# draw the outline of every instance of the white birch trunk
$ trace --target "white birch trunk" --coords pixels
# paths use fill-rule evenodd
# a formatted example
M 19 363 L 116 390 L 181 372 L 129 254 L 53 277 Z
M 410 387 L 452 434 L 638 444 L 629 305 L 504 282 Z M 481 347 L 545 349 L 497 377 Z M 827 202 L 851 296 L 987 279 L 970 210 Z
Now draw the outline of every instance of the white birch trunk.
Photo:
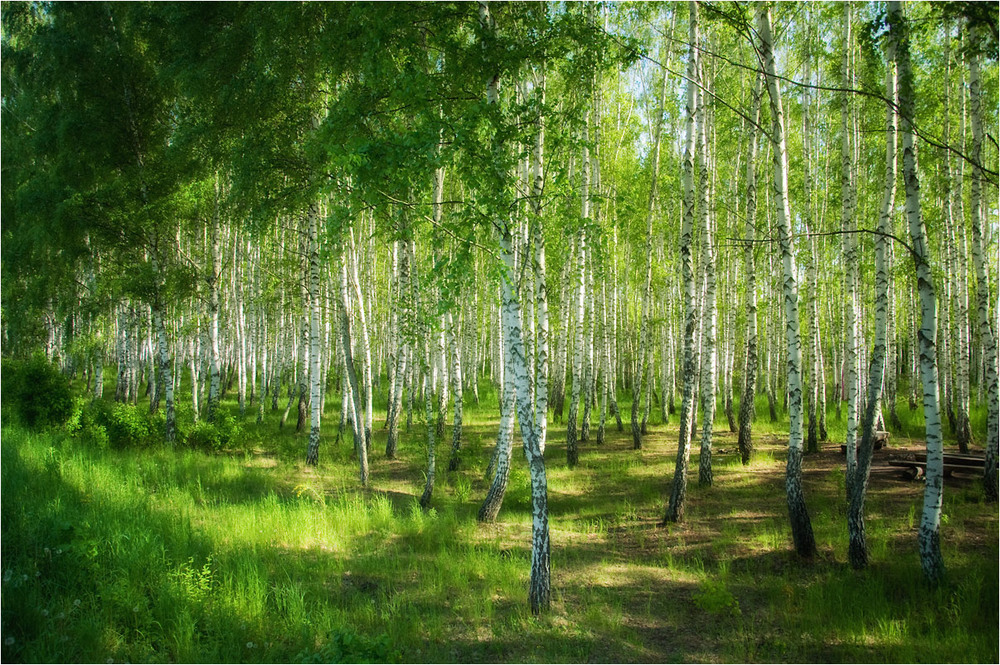
M 517 407 L 520 414 L 520 427 L 525 454 L 528 460 L 532 491 L 532 558 L 529 585 L 529 606 L 535 615 L 550 607 L 550 544 L 548 523 L 547 482 L 544 459 L 540 445 L 540 428 L 530 415 L 535 413 L 531 398 L 531 374 L 526 362 L 519 323 L 521 306 L 515 289 L 514 257 L 509 220 L 500 219 L 500 252 L 504 267 L 502 275 L 502 305 L 505 339 L 517 396 Z M 488 2 L 479 2 L 479 17 L 482 27 L 491 34 L 495 31 L 495 25 L 489 11 Z M 487 83 L 486 95 L 487 103 L 492 106 L 498 104 L 498 74 Z M 505 148 L 502 144 L 495 144 L 494 150 L 501 153 Z
M 219 283 L 221 278 L 222 262 L 220 243 L 220 222 L 219 215 L 220 195 L 218 177 L 216 175 L 215 190 L 215 203 L 210 234 L 210 241 L 211 273 L 208 280 L 209 292 L 208 312 L 209 320 L 208 332 L 209 340 L 209 360 L 210 364 L 209 377 L 209 388 L 206 417 L 209 422 L 214 422 L 219 403 L 221 390 L 221 359 L 219 333 L 219 320 L 220 310 Z
M 796 268 L 791 233 L 791 218 L 788 191 L 788 158 L 784 132 L 784 116 L 779 86 L 775 70 L 770 10 L 761 4 L 757 11 L 757 25 L 771 109 L 775 204 L 777 209 L 777 226 L 782 262 L 784 306 L 786 322 L 788 410 L 789 420 L 789 445 L 786 472 L 786 490 L 793 540 L 799 556 L 812 557 L 816 550 L 815 541 L 802 490 L 802 400 L 801 355 Z
M 875 239 L 876 269 L 874 346 L 870 359 L 866 404 L 861 423 L 861 438 L 854 478 L 848 482 L 849 494 L 848 526 L 849 534 L 849 559 L 853 568 L 858 569 L 865 568 L 869 562 L 864 519 L 864 507 L 874 446 L 874 435 L 876 416 L 881 399 L 886 363 L 888 332 L 889 277 L 887 255 L 887 248 L 893 229 L 893 214 L 897 176 L 896 167 L 897 152 L 896 143 L 896 84 L 894 66 L 895 58 L 894 45 L 891 40 L 887 45 L 886 98 L 893 103 L 887 104 L 886 119 L 886 149 L 883 197 L 879 217 L 878 234 Z
M 347 258 L 342 251 L 339 260 L 339 289 L 341 328 L 341 347 L 344 355 L 345 375 L 348 390 L 345 391 L 345 400 L 350 397 L 351 418 L 355 450 L 359 460 L 359 477 L 362 486 L 366 486 L 369 478 L 368 449 L 363 427 L 364 419 L 360 409 L 361 400 L 358 377 L 355 370 L 352 346 L 352 335 L 349 302 Z
M 396 283 L 396 298 L 397 324 L 400 329 L 395 335 L 398 341 L 398 350 L 390 392 L 391 400 L 388 406 L 387 425 L 388 432 L 385 453 L 387 458 L 394 459 L 397 453 L 399 436 L 399 423 L 403 404 L 402 400 L 408 368 L 408 348 L 411 343 L 409 339 L 412 322 L 412 305 L 408 296 L 410 288 L 409 281 L 410 262 L 409 243 L 404 240 L 396 242 L 398 246 L 397 253 L 398 267 Z
M 315 203 L 310 205 L 307 215 L 308 253 L 309 325 L 309 350 L 310 431 L 307 450 L 306 463 L 310 465 L 318 465 L 321 423 L 321 386 L 320 353 L 321 336 L 320 325 L 320 279 L 318 225 L 319 207 Z
M 973 140 L 970 158 L 977 166 L 973 167 L 970 204 L 972 221 L 972 251 L 977 281 L 977 313 L 985 372 L 987 420 L 986 435 L 985 492 L 988 501 L 997 502 L 997 473 L 998 441 L 1000 437 L 1000 390 L 998 386 L 998 368 L 996 332 L 993 326 L 994 319 L 989 315 L 990 293 L 990 284 L 986 269 L 983 230 L 990 226 L 984 223 L 984 212 L 982 202 L 982 170 L 980 166 L 982 157 L 982 144 L 984 138 L 979 54 L 971 54 L 969 58 L 970 106 Z M 979 28 L 970 28 L 974 39 Z
M 921 308 L 921 321 L 918 333 L 920 372 L 922 387 L 927 459 L 924 499 L 918 538 L 922 568 L 927 579 L 932 583 L 938 583 L 944 576 L 944 565 L 940 545 L 940 527 L 943 487 L 943 446 L 940 418 L 935 344 L 936 326 L 936 303 L 925 228 L 920 209 L 917 157 L 913 137 L 912 120 L 915 108 L 915 98 L 909 48 L 909 28 L 898 0 L 890 0 L 888 4 L 889 35 L 897 54 L 897 77 L 903 153 L 903 175 L 905 187 L 905 207 L 912 247 L 911 255 L 914 261 Z
M 850 482 L 856 477 L 857 455 L 857 433 L 860 408 L 860 333 L 857 286 L 858 278 L 858 247 L 852 197 L 852 173 L 853 151 L 851 143 L 849 93 L 841 92 L 841 225 L 843 232 L 843 254 L 845 289 L 845 345 L 847 412 L 847 486 L 850 493 Z M 852 4 L 843 2 L 843 36 L 844 40 L 841 79 L 842 88 L 851 88 L 851 75 L 850 54 L 852 47 Z
M 698 127 L 698 149 L 700 161 L 699 190 L 699 223 L 702 233 L 703 252 L 702 259 L 705 283 L 705 292 L 702 313 L 702 357 L 700 394 L 702 407 L 702 429 L 699 464 L 699 485 L 711 486 L 713 481 L 711 464 L 712 448 L 712 431 L 716 407 L 717 371 L 717 357 L 716 344 L 717 332 L 716 271 L 712 223 L 709 208 L 709 165 L 706 104 L 705 95 L 700 95 Z M 705 87 L 704 76 L 701 72 L 700 77 Z
M 358 276 L 358 255 L 353 226 L 349 230 L 351 261 L 351 268 L 349 274 L 351 286 L 358 305 L 357 310 L 359 318 L 359 335 L 361 346 L 361 353 L 362 367 L 364 410 L 363 428 L 365 447 L 366 451 L 370 447 L 373 424 L 373 391 L 371 345 L 368 322 L 368 318 Z
M 582 386 L 584 379 L 585 304 L 587 299 L 587 286 L 586 269 L 588 257 L 587 236 L 587 226 L 590 221 L 590 182 L 591 174 L 589 148 L 589 127 L 590 109 L 585 109 L 583 122 L 581 180 L 581 216 L 582 224 L 578 238 L 578 268 L 573 268 L 576 291 L 573 301 L 574 316 L 572 383 L 571 395 L 567 418 L 567 463 L 572 468 L 577 464 L 579 455 L 577 443 L 578 439 L 577 418 L 580 398 L 583 393 Z
M 174 387 L 171 369 L 172 360 L 169 351 L 165 321 L 166 315 L 166 307 L 163 301 L 162 287 L 163 281 L 160 272 L 160 266 L 156 256 L 157 249 L 154 245 L 152 259 L 153 267 L 157 282 L 157 290 L 152 308 L 153 318 L 153 325 L 157 339 L 157 348 L 159 379 L 158 385 L 162 387 L 165 403 L 165 441 L 172 446 L 176 438 L 176 415 L 174 397 Z
M 758 365 L 758 343 L 756 273 L 754 261 L 756 226 L 757 196 L 756 162 L 757 156 L 757 125 L 760 117 L 761 90 L 762 80 L 758 75 L 755 79 L 750 118 L 747 128 L 749 134 L 746 179 L 745 243 L 744 248 L 747 329 L 746 334 L 746 367 L 744 375 L 744 387 L 740 403 L 738 441 L 738 447 L 743 465 L 747 465 L 753 452 L 752 427 L 755 410 L 755 401 Z
M 683 517 L 691 436 L 691 421 L 693 416 L 696 366 L 695 361 L 696 298 L 693 259 L 693 234 L 695 199 L 694 164 L 696 145 L 696 111 L 698 104 L 697 70 L 699 33 L 698 24 L 698 3 L 692 0 L 688 3 L 689 11 L 689 39 L 690 49 L 687 72 L 685 132 L 685 150 L 683 158 L 682 179 L 684 192 L 683 217 L 680 239 L 680 255 L 685 313 L 683 345 L 684 369 L 684 384 L 679 425 L 679 441 L 670 498 L 664 522 L 680 522 Z
M 646 212 L 646 243 L 645 248 L 646 270 L 642 303 L 640 339 L 638 354 L 639 370 L 633 378 L 633 398 L 631 410 L 631 425 L 634 450 L 642 449 L 641 430 L 637 417 L 638 402 L 645 396 L 644 391 L 649 391 L 651 382 L 649 378 L 650 332 L 650 325 L 652 293 L 652 277 L 653 223 L 658 191 L 661 137 L 667 90 L 667 73 L 664 68 L 657 104 L 657 110 L 654 122 L 654 138 L 651 155 L 651 182 Z

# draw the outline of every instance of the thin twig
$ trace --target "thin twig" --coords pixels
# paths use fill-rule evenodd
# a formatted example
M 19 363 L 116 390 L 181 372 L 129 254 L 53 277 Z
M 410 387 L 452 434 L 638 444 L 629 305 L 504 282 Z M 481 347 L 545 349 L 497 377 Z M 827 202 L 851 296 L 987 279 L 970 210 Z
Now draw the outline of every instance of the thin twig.
M 895 235 L 871 229 L 857 229 L 855 230 L 847 230 L 827 232 L 812 232 L 796 234 L 792 234 L 792 239 L 801 238 L 807 238 L 844 235 L 849 234 L 868 234 L 876 236 L 888 238 L 895 241 L 907 249 L 913 255 L 917 254 L 911 245 Z M 743 246 L 757 244 L 769 244 L 779 242 L 777 238 L 767 238 L 755 239 L 727 237 L 725 240 L 732 245 Z

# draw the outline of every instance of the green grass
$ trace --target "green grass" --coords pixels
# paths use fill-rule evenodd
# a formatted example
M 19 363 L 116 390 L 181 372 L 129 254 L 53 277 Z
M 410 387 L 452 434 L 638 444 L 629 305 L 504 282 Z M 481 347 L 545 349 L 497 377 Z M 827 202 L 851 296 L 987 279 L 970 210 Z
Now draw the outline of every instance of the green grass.
M 540 618 L 531 616 L 526 601 L 530 556 L 530 491 L 523 455 L 516 449 L 508 493 L 497 524 L 479 525 L 474 516 L 488 484 L 483 475 L 496 436 L 495 397 L 484 391 L 479 409 L 468 400 L 461 471 L 447 474 L 447 442 L 439 447 L 439 473 L 431 511 L 418 508 L 424 462 L 423 427 L 416 417 L 395 461 L 384 460 L 384 433 L 376 420 L 370 488 L 360 489 L 351 441 L 332 445 L 339 410 L 332 399 L 326 410 L 320 466 L 303 465 L 306 437 L 276 426 L 280 413 L 269 412 L 261 427 L 248 415 L 241 449 L 213 455 L 187 449 L 101 450 L 59 431 L 32 434 L 5 417 L 2 442 L 2 655 L 4 661 L 201 661 L 302 662 L 361 661 L 776 661 L 997 662 L 998 508 L 983 501 L 981 481 L 957 479 L 946 483 L 942 540 L 949 580 L 936 590 L 923 583 L 915 543 L 922 487 L 890 475 L 874 474 L 866 512 L 872 566 L 858 573 L 846 565 L 846 507 L 833 410 L 830 414 L 831 441 L 804 462 L 806 495 L 820 552 L 815 562 L 801 562 L 792 553 L 783 492 L 785 431 L 767 421 L 766 400 L 756 422 L 758 453 L 748 468 L 740 464 L 722 412 L 715 426 L 715 487 L 698 487 L 696 445 L 684 523 L 660 528 L 676 450 L 676 419 L 665 429 L 655 420 L 640 452 L 611 423 L 607 444 L 583 443 L 580 466 L 565 466 L 565 427 L 551 426 L 546 454 L 551 512 L 553 608 Z M 919 440 L 894 436 L 893 445 L 919 446 Z

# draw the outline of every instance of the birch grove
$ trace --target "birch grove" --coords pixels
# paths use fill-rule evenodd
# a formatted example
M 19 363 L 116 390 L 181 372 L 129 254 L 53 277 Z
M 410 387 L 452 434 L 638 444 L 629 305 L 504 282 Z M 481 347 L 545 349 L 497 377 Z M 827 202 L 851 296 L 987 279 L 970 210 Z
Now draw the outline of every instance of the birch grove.
M 553 492 L 553 509 L 602 487 L 586 479 L 595 460 L 614 456 L 628 473 L 668 459 L 674 474 L 661 478 L 664 530 L 685 519 L 685 507 L 709 499 L 737 473 L 752 479 L 769 460 L 783 463 L 790 547 L 807 560 L 818 552 L 809 512 L 814 473 L 829 452 L 842 465 L 849 563 L 863 569 L 873 558 L 864 520 L 866 493 L 896 461 L 926 476 L 917 547 L 927 579 L 941 581 L 945 476 L 971 460 L 976 477 L 964 490 L 997 503 L 999 422 L 997 345 L 998 169 L 996 35 L 973 6 L 889 2 L 886 16 L 878 3 L 684 3 L 425 3 L 371 7 L 357 3 L 116 5 L 95 11 L 72 3 L 12 6 L 5 21 L 3 304 L 0 329 L 4 358 L 27 359 L 37 352 L 82 390 L 80 404 L 139 410 L 159 442 L 231 455 L 237 438 L 252 435 L 251 455 L 288 445 L 303 476 L 321 485 L 347 459 L 364 491 L 409 494 L 426 514 L 457 497 L 477 507 L 481 530 L 530 514 L 529 608 L 538 614 L 554 603 L 548 474 L 566 472 L 581 485 Z

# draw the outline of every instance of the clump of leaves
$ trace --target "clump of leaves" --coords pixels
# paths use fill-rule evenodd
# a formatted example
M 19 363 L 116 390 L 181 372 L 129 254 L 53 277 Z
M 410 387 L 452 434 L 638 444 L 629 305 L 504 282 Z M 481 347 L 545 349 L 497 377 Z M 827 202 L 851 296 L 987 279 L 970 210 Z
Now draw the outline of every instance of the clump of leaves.
M 208 452 L 217 452 L 224 449 L 235 447 L 243 438 L 243 429 L 234 417 L 227 413 L 220 413 L 214 423 L 202 421 L 194 425 L 189 431 L 185 440 L 188 446 Z
M 27 361 L 4 360 L 2 370 L 3 382 L 2 389 L 4 401 L 14 408 L 21 421 L 30 428 L 36 429 L 52 426 L 60 426 L 66 423 L 71 414 L 73 405 L 68 378 L 52 363 L 40 351 Z
M 390 638 L 384 633 L 374 638 L 359 635 L 348 629 L 337 629 L 332 632 L 328 641 L 315 652 L 303 651 L 296 655 L 295 661 L 302 663 L 355 663 L 360 662 L 383 663 L 398 663 L 402 661 L 402 655 L 400 651 L 393 648 Z
M 147 410 L 137 405 L 104 402 L 99 400 L 88 403 L 78 399 L 67 422 L 67 431 L 75 437 L 90 445 L 102 449 L 110 447 L 121 449 L 151 446 L 157 443 L 165 428 L 163 414 L 149 414 Z
M 741 610 L 738 601 L 730 591 L 723 580 L 707 579 L 699 584 L 699 591 L 693 594 L 693 600 L 696 606 L 714 616 L 724 616 L 737 617 L 741 615 Z

